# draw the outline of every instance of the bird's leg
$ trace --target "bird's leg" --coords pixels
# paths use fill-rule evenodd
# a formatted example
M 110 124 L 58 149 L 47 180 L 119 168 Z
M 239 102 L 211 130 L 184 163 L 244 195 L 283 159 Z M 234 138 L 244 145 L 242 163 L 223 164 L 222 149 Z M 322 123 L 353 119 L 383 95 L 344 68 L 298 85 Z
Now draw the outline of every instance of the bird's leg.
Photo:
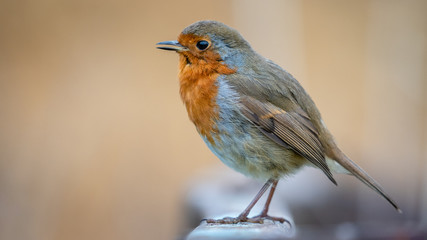
M 270 219 L 268 220 L 278 221 L 282 223 L 286 221 L 287 222 L 290 224 L 286 219 L 277 217 L 272 217 L 268 215 L 268 212 L 271 201 L 278 183 L 278 180 L 272 180 L 272 185 L 267 199 L 263 209 L 261 213 L 258 215 L 254 217 L 247 219 L 248 222 L 263 223 L 264 219 Z
M 237 217 L 238 219 L 247 220 L 247 216 L 248 216 L 251 210 L 262 196 L 271 184 L 274 181 L 271 179 L 269 179 L 260 190 L 255 197 L 243 212 Z
M 275 180 L 277 186 L 277 180 L 269 179 L 263 186 L 252 201 L 251 202 L 246 208 L 238 217 L 234 218 L 228 217 L 221 219 L 216 220 L 214 219 L 206 219 L 206 222 L 211 223 L 232 224 L 238 223 L 241 222 L 247 222 L 248 220 L 248 216 L 251 210 L 266 191 Z M 271 191 L 270 190 L 270 195 L 272 195 Z M 268 208 L 267 206 L 267 210 L 268 212 Z
M 271 187 L 268 197 L 264 206 L 263 210 L 260 215 L 262 217 L 268 216 L 267 215 L 271 201 L 277 186 L 278 182 L 278 180 L 274 180 Z

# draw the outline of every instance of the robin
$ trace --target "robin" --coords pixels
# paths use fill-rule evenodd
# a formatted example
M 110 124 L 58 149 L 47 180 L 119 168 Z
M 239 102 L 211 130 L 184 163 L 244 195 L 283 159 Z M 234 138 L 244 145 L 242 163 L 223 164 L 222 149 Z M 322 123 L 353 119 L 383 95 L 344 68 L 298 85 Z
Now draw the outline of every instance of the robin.
M 276 64 L 255 52 L 244 38 L 236 30 L 216 21 L 199 21 L 185 28 L 178 37 L 178 41 L 159 42 L 159 49 L 175 51 L 179 54 L 179 74 L 180 94 L 188 112 L 188 116 L 205 142 L 220 160 L 233 169 L 246 175 L 267 181 L 245 210 L 238 216 L 234 218 L 229 217 L 217 220 L 209 219 L 208 222 L 216 223 L 263 222 L 264 218 L 284 222 L 284 218 L 272 217 L 267 214 L 272 197 L 279 180 L 284 176 L 292 174 L 305 165 L 310 165 L 321 169 L 331 182 L 337 185 L 332 172 L 351 174 L 385 198 L 397 211 L 402 212 L 395 202 L 387 195 L 379 184 L 339 149 L 323 120 L 314 102 L 295 78 Z M 271 188 L 262 212 L 254 217 L 248 218 L 251 209 L 271 185 Z

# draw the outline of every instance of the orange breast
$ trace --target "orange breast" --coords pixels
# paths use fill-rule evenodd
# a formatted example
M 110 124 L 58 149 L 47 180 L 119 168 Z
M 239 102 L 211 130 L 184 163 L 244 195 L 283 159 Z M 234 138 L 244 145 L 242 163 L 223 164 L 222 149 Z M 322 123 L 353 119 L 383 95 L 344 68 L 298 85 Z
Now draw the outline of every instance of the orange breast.
M 215 56 L 215 52 L 207 53 L 208 57 L 201 59 L 197 57 L 193 56 L 189 53 L 184 52 L 180 54 L 179 78 L 180 82 L 180 95 L 187 109 L 189 118 L 195 125 L 199 133 L 206 138 L 210 143 L 214 144 L 214 139 L 213 137 L 217 131 L 215 123 L 219 116 L 218 107 L 216 103 L 216 97 L 218 92 L 218 88 L 216 84 L 216 80 L 220 74 L 231 74 L 235 72 L 235 70 L 229 68 L 224 64 L 219 61 L 220 56 Z

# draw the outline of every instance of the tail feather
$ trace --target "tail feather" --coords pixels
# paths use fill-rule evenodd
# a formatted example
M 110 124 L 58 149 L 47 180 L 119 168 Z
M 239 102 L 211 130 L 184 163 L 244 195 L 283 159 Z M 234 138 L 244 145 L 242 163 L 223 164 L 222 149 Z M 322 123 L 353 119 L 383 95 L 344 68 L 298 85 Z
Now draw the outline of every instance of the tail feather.
M 380 185 L 361 168 L 349 158 L 340 150 L 337 147 L 333 152 L 334 156 L 333 157 L 340 165 L 346 169 L 361 181 L 364 183 L 379 194 L 385 199 L 400 213 L 402 213 L 402 211 L 398 206 L 396 202 L 392 200 L 390 196 L 388 196 Z

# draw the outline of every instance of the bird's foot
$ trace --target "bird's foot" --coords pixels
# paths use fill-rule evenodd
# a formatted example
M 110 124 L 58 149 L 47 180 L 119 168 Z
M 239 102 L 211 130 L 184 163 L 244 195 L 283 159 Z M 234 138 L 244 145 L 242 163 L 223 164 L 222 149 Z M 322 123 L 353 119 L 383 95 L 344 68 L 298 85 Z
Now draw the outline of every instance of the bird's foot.
M 283 218 L 278 217 L 274 217 L 267 215 L 258 215 L 247 219 L 246 222 L 254 223 L 258 223 L 263 224 L 265 220 L 276 221 L 281 223 L 285 223 L 285 222 L 290 225 L 290 222 L 287 220 Z
M 287 223 L 290 225 L 289 221 L 283 218 L 278 217 L 274 217 L 266 215 L 260 215 L 249 218 L 240 216 L 234 218 L 232 217 L 227 217 L 220 219 L 204 219 L 201 221 L 206 221 L 207 223 L 220 224 L 228 224 L 247 223 L 255 223 L 264 224 L 265 219 L 266 220 L 275 221 L 282 223 Z
M 240 217 L 234 217 L 236 218 L 230 217 L 225 217 L 221 219 L 204 219 L 201 221 L 206 221 L 207 223 L 220 224 L 235 224 L 245 222 L 247 222 L 248 218 L 246 217 L 242 217 L 238 216 Z

